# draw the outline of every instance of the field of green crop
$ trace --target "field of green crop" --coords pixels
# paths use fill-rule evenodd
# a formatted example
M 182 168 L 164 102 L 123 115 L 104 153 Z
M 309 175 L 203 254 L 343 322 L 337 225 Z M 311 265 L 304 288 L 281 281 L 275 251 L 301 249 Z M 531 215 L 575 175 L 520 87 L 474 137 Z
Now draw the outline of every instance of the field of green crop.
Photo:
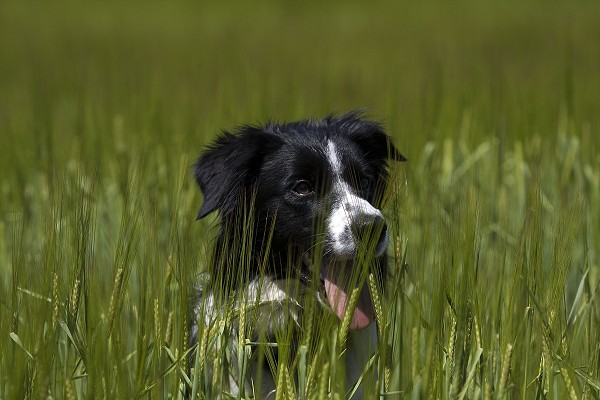
M 204 348 L 189 347 L 186 321 L 191 286 L 198 272 L 207 268 L 217 218 L 194 220 L 202 199 L 189 167 L 218 132 L 239 124 L 302 119 L 364 107 L 368 116 L 381 120 L 408 162 L 393 166 L 390 199 L 385 209 L 395 236 L 389 251 L 393 275 L 381 300 L 380 344 L 371 369 L 364 373 L 371 399 L 599 399 L 600 389 L 600 5 L 595 2 L 292 2 L 174 3 L 121 3 L 0 2 L 0 399 L 81 399 L 182 398 L 185 389 L 209 400 L 221 386 L 206 373 L 205 362 L 218 369 L 223 359 L 198 356 L 219 339 L 220 329 L 206 333 Z M 332 324 L 305 333 L 319 335 L 325 346 L 300 347 L 300 362 L 277 364 L 278 398 L 346 398 L 339 358 L 344 331 Z M 189 374 L 188 360 L 197 360 Z

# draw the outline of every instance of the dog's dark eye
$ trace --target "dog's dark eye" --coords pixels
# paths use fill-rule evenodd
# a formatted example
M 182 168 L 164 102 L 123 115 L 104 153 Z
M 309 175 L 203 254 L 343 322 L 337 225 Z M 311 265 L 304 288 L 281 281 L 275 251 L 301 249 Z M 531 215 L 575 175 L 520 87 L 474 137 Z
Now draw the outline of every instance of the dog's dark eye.
M 293 189 L 293 191 L 300 195 L 307 195 L 312 193 L 313 192 L 313 188 L 310 182 L 309 182 L 305 180 L 301 180 L 296 183 L 296 184 Z

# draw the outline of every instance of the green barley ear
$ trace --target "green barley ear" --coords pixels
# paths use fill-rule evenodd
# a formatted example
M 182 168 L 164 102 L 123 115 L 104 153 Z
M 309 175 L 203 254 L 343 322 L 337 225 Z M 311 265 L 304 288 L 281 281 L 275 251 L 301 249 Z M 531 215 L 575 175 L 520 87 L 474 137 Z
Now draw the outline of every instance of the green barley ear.
M 411 375 L 413 380 L 417 379 L 419 368 L 419 332 L 418 327 L 414 326 L 412 329 L 411 340 Z
M 161 326 L 161 318 L 158 297 L 155 297 L 153 303 L 154 308 L 153 306 L 154 315 L 153 313 L 154 321 L 154 329 L 155 327 L 154 333 L 156 346 L 159 348 L 159 352 L 162 347 L 161 343 L 162 339 Z
M 325 363 L 322 368 L 319 382 L 319 386 L 318 399 L 327 399 L 326 395 L 329 389 L 329 381 L 330 365 L 329 363 Z
M 380 355 L 383 360 L 383 376 L 379 379 L 383 379 L 383 387 L 385 392 L 388 392 L 391 384 L 391 373 L 392 369 L 391 364 L 391 349 L 388 348 L 386 337 L 385 335 L 386 331 L 385 313 L 383 311 L 382 301 L 376 281 L 376 277 L 373 273 L 369 273 L 367 280 L 370 295 L 373 303 L 378 333 L 378 339 L 380 343 L 380 346 L 386 346 L 380 354 Z
M 192 385 L 191 399 L 195 399 L 199 389 L 202 393 L 201 386 L 204 381 L 205 366 L 207 359 L 207 349 L 209 338 L 209 329 L 203 323 L 202 326 L 198 328 L 201 329 L 201 333 L 199 341 L 196 345 L 196 354 L 194 364 L 194 371 Z
M 286 389 L 287 399 L 294 400 L 296 400 L 296 389 L 294 386 L 293 381 L 288 368 L 289 367 L 285 366 L 285 375 Z
M 164 342 L 167 343 L 171 343 L 172 339 L 173 329 L 174 310 L 170 310 L 168 315 L 167 318 L 167 322 L 165 331 Z
M 114 281 L 113 288 L 109 304 L 109 314 L 108 321 L 109 327 L 108 331 L 110 336 L 112 334 L 115 318 L 117 313 L 117 309 L 120 303 L 124 274 L 124 268 L 119 268 L 116 273 Z
M 73 381 L 69 378 L 67 378 L 64 383 L 64 395 L 67 400 L 74 400 L 78 397 L 76 397 L 75 389 L 73 389 Z
M 497 398 L 499 399 L 503 398 L 508 387 L 509 381 L 509 377 L 512 360 L 513 351 L 513 347 L 511 344 L 507 344 L 506 350 L 502 359 L 502 365 L 499 385 L 497 394 Z
M 354 310 L 358 302 L 359 297 L 361 289 L 362 288 L 358 287 L 352 289 L 348 303 L 341 322 L 338 340 L 338 345 L 341 349 L 345 348 L 346 341 L 348 333 Z
M 381 298 L 374 274 L 369 272 L 368 278 L 368 282 L 369 292 L 373 303 L 377 325 L 379 337 L 383 339 L 384 333 L 384 329 L 385 323 L 382 303 Z
M 456 354 L 457 327 L 457 319 L 456 315 L 452 311 L 451 316 L 451 321 L 450 334 L 448 340 L 448 346 L 446 366 L 446 387 L 449 392 L 452 386 L 454 374 L 455 374 Z
M 577 400 L 578 398 L 574 387 L 567 369 L 564 365 L 559 368 L 561 376 L 562 376 L 570 400 Z
M 71 321 L 71 326 L 75 325 L 79 307 L 80 296 L 81 292 L 81 281 L 78 277 L 74 280 L 73 287 L 71 293 L 69 304 L 68 313 L 70 323 Z
M 58 282 L 58 275 L 55 271 L 53 274 L 52 289 L 52 306 L 53 304 L 52 313 L 52 330 L 55 331 L 57 327 L 59 311 L 59 305 Z

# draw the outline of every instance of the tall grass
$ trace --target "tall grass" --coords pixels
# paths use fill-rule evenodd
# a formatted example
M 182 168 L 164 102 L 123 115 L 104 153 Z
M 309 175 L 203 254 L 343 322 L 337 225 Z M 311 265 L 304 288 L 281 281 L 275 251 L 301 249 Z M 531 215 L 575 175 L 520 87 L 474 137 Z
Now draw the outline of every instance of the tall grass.
M 503 3 L 327 4 L 273 3 L 104 5 L 68 3 L 6 3 L 0 7 L 0 398 L 181 398 L 184 390 L 209 398 L 221 388 L 216 374 L 211 382 L 201 368 L 220 368 L 226 360 L 197 358 L 227 333 L 225 319 L 202 333 L 197 346 L 189 348 L 188 321 L 190 290 L 198 272 L 208 269 L 216 219 L 194 221 L 201 199 L 189 169 L 202 148 L 221 128 L 267 120 L 291 120 L 365 106 L 374 117 L 383 119 L 398 148 L 410 161 L 392 168 L 390 197 L 384 210 L 395 237 L 389 249 L 393 274 L 378 311 L 380 344 L 369 373 L 364 374 L 371 398 L 600 398 L 600 332 L 597 300 L 599 279 L 600 179 L 598 92 L 600 87 L 599 8 L 595 3 Z M 344 398 L 339 325 L 311 321 L 296 354 L 279 350 L 276 375 L 279 397 Z M 240 336 L 237 358 L 253 345 Z M 289 339 L 284 331 L 278 345 Z

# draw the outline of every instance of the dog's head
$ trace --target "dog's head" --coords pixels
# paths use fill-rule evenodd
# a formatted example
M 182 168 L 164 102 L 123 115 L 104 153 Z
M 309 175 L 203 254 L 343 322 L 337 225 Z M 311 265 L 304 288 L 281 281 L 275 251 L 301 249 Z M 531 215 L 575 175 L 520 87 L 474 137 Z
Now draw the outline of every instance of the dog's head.
M 204 195 L 204 201 L 197 218 L 201 218 L 218 209 L 221 217 L 221 238 L 239 222 L 241 214 L 247 215 L 249 209 L 253 212 L 254 251 L 263 257 L 267 251 L 275 269 L 286 270 L 285 264 L 304 263 L 303 257 L 316 248 L 322 249 L 322 278 L 329 303 L 341 318 L 346 302 L 346 293 L 340 271 L 351 265 L 359 250 L 369 243 L 369 250 L 376 257 L 383 257 L 388 243 L 387 225 L 379 208 L 388 177 L 388 160 L 405 160 L 392 144 L 389 137 L 378 123 L 363 119 L 356 111 L 337 118 L 331 117 L 318 121 L 311 120 L 282 124 L 271 124 L 260 127 L 243 127 L 235 134 L 223 133 L 211 147 L 199 158 L 194 167 L 195 177 Z M 370 321 L 367 317 L 362 323 L 358 317 L 354 326 L 359 327 Z

